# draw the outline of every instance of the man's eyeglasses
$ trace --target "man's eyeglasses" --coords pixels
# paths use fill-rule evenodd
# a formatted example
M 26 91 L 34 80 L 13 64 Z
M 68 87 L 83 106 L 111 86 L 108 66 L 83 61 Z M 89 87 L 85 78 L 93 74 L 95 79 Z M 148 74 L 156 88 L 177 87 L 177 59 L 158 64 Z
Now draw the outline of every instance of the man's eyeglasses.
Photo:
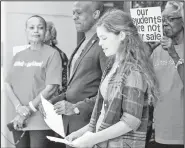
M 169 17 L 163 17 L 162 20 L 164 22 L 171 23 L 178 19 L 183 18 L 181 17 L 171 17 L 167 16 Z

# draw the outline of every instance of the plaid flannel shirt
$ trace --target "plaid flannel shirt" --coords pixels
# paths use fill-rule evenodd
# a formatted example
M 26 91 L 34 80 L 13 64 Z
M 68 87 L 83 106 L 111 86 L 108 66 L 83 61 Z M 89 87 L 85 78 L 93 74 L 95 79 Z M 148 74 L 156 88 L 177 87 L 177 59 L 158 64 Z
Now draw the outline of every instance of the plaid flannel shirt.
M 120 120 L 124 122 L 130 127 L 133 129 L 132 131 L 116 138 L 97 144 L 96 147 L 107 148 L 120 148 L 118 147 L 127 148 L 144 148 L 145 146 L 146 134 L 147 130 L 148 118 L 148 103 L 146 95 L 146 93 L 142 91 L 142 90 L 135 87 L 130 87 L 125 85 L 127 78 L 129 75 L 131 71 L 130 70 L 125 73 L 123 73 L 118 69 L 109 82 L 108 87 L 109 88 L 111 88 L 107 91 L 108 95 L 107 93 L 108 98 L 107 99 L 103 99 L 99 89 L 97 96 L 94 108 L 89 125 L 89 131 L 95 132 L 96 130 L 96 124 L 99 117 L 103 102 L 104 101 L 105 116 L 98 130 L 99 131 L 103 130 L 120 121 Z M 102 81 L 103 81 L 105 77 L 110 70 L 112 66 L 114 60 L 110 60 L 110 61 L 102 76 Z M 134 123 L 129 119 L 133 119 L 131 118 L 137 119 Z M 116 90 L 118 90 L 121 89 L 121 92 Z M 113 94 L 112 96 L 112 92 L 116 92 Z

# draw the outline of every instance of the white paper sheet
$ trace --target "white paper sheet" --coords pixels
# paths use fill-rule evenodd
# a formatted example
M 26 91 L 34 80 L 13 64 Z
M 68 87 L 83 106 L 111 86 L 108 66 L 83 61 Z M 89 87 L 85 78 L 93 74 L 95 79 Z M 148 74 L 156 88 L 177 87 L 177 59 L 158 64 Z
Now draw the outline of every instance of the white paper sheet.
M 54 137 L 49 136 L 45 136 L 51 141 L 52 141 L 66 144 L 73 147 L 72 142 L 68 141 L 68 140 Z
M 46 115 L 46 118 L 44 118 L 45 121 L 48 126 L 54 131 L 60 135 L 60 136 L 65 137 L 65 134 L 64 129 L 62 116 L 57 114 L 56 113 L 54 109 L 54 105 L 52 104 L 44 98 L 43 97 L 41 94 L 41 100 L 43 107 L 44 110 Z

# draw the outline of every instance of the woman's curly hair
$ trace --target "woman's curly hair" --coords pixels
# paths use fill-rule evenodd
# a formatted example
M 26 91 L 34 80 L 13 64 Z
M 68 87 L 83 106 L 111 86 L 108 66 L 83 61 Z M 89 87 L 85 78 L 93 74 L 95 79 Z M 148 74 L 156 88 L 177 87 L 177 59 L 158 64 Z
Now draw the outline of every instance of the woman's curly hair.
M 118 35 L 122 30 L 126 35 L 125 38 L 120 45 L 117 56 L 119 58 L 117 59 L 122 67 L 123 72 L 125 72 L 134 67 L 140 71 L 144 76 L 144 79 L 148 85 L 148 89 L 147 90 L 148 96 L 151 96 L 153 104 L 157 104 L 156 103 L 159 97 L 159 88 L 157 78 L 154 71 L 152 62 L 151 61 L 149 57 L 147 57 L 146 52 L 147 49 L 137 31 L 136 27 L 133 23 L 131 16 L 129 14 L 117 9 L 110 9 L 103 15 L 97 23 L 97 27 L 99 26 L 103 26 L 108 30 L 106 31 L 111 32 Z
M 51 45 L 56 45 L 58 42 L 56 38 L 57 38 L 57 32 L 53 23 L 49 21 L 48 20 L 47 24 L 45 38 L 45 42 L 50 44 Z

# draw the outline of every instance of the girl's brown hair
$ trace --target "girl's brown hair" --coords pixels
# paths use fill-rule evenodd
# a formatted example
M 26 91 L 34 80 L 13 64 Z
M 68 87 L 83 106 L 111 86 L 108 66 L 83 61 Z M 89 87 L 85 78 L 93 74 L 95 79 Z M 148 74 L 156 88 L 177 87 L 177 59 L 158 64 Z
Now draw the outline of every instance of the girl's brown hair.
M 159 97 L 159 95 L 158 82 L 154 71 L 152 62 L 150 61 L 149 57 L 146 56 L 146 47 L 143 42 L 138 33 L 136 27 L 133 23 L 131 16 L 121 10 L 115 9 L 110 9 L 103 15 L 97 23 L 97 27 L 99 26 L 103 26 L 108 30 L 106 31 L 111 32 L 118 35 L 121 31 L 125 33 L 126 34 L 125 38 L 122 43 L 121 43 L 117 53 L 116 58 L 119 62 L 122 67 L 123 72 L 125 72 L 134 67 L 140 71 L 144 76 L 144 78 L 148 85 L 148 91 L 147 91 L 149 96 L 152 96 L 152 102 L 155 104 Z

